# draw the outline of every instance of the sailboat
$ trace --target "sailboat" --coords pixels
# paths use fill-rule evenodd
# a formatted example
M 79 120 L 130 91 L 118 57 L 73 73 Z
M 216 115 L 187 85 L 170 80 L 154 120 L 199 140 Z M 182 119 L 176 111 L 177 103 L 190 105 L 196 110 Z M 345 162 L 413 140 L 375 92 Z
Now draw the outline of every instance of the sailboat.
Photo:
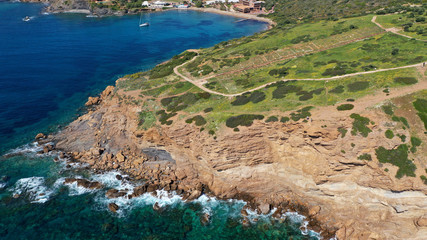
M 28 16 L 26 16 L 26 17 L 22 19 L 22 20 L 26 22 L 31 20 L 32 19 Z
M 141 12 L 139 24 L 139 27 L 144 27 L 149 26 L 149 22 L 142 22 L 142 17 L 143 13 Z

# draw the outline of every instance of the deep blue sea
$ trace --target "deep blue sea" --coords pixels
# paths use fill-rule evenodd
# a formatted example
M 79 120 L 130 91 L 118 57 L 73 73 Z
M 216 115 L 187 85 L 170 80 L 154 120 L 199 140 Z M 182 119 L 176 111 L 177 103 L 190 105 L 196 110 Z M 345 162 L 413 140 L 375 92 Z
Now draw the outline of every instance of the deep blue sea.
M 268 216 L 250 214 L 251 218 L 260 219 L 247 227 L 243 226 L 240 211 L 245 204 L 241 201 L 222 201 L 204 196 L 191 203 L 182 202 L 179 196 L 159 191 L 156 196 L 148 194 L 130 200 L 105 198 L 105 190 L 112 187 L 131 190 L 136 183 L 118 181 L 115 177 L 118 173 L 95 174 L 78 167 L 66 168 L 64 163 L 52 161 L 56 154 L 46 155 L 36 154 L 40 147 L 31 141 L 38 132 L 55 132 L 84 112 L 83 106 L 88 96 L 96 95 L 122 75 L 148 69 L 189 48 L 210 47 L 219 42 L 252 34 L 266 29 L 266 24 L 254 21 L 239 21 L 234 17 L 190 11 L 170 11 L 143 15 L 144 19 L 150 21 L 150 27 L 138 28 L 139 16 L 89 18 L 82 14 L 64 14 L 42 15 L 43 4 L 0 2 L 0 239 L 290 239 L 316 239 L 301 233 L 302 217 L 290 212 L 286 221 L 273 220 Z M 78 176 L 102 182 L 107 188 L 91 191 L 72 185 L 63 185 L 64 179 L 71 176 Z M 118 213 L 111 213 L 106 206 L 112 201 L 121 207 Z M 199 219 L 206 213 L 210 213 L 211 219 L 208 225 L 203 225 Z M 160 211 L 155 211 L 152 206 L 156 202 L 163 207 Z M 21 20 L 27 15 L 32 19 L 27 22 Z

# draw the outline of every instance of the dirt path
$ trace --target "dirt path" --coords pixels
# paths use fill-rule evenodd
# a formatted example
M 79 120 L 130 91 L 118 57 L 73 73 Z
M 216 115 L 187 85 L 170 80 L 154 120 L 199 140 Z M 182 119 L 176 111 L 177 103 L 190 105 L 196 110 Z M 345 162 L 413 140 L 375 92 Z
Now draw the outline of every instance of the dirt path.
M 377 22 L 376 21 L 377 16 L 374 16 L 371 21 L 379 27 L 385 30 L 385 31 L 393 33 L 410 39 L 414 39 L 420 41 L 427 42 L 427 40 L 425 40 L 414 38 L 410 36 L 400 33 L 398 32 L 402 30 L 403 29 L 392 27 L 394 28 L 386 28 L 382 26 L 382 25 Z
M 206 82 L 203 78 L 198 80 L 194 80 L 187 77 L 180 73 L 178 69 L 184 65 L 195 60 L 197 57 L 196 55 L 193 59 L 180 65 L 175 67 L 174 70 L 175 74 L 187 81 L 195 85 L 201 89 L 212 94 L 220 95 L 227 97 L 233 97 L 241 95 L 247 92 L 252 92 L 263 88 L 267 86 L 276 82 L 267 83 L 252 89 L 243 92 L 232 94 L 226 94 L 214 91 L 203 86 Z M 385 69 L 381 69 L 372 71 L 361 72 L 348 74 L 344 75 L 327 78 L 319 78 L 315 79 L 311 78 L 303 79 L 286 79 L 280 80 L 284 82 L 291 81 L 317 81 L 336 80 L 347 77 L 362 75 L 393 70 L 409 68 L 416 67 L 422 67 L 423 62 L 418 64 L 416 64 L 398 67 Z

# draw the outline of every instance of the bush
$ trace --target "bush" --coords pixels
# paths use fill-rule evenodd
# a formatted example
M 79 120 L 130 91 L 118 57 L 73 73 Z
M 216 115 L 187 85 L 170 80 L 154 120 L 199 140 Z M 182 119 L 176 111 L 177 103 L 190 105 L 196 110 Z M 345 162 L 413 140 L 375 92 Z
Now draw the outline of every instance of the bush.
M 280 99 L 286 97 L 287 94 L 294 93 L 298 92 L 302 90 L 302 87 L 293 85 L 288 84 L 290 83 L 281 82 L 277 84 L 273 84 L 277 86 L 277 87 L 273 92 L 273 99 Z
M 427 177 L 423 175 L 421 175 L 420 178 L 423 182 L 423 183 L 427 185 Z
M 354 113 L 349 116 L 354 119 L 351 133 L 353 136 L 357 135 L 358 131 L 363 137 L 367 137 L 370 132 L 372 132 L 372 130 L 366 126 L 370 123 L 370 122 L 369 118 L 363 117 L 358 114 L 357 114 Z
M 273 69 L 269 71 L 269 75 L 272 76 L 279 77 L 283 77 L 289 74 L 288 68 L 287 67 L 283 67 L 279 69 Z
M 308 111 L 310 110 L 314 107 L 310 106 L 309 106 L 301 109 L 296 112 L 290 114 L 293 121 L 297 121 L 301 119 L 304 119 L 311 116 L 311 113 Z
M 173 73 L 173 68 L 191 59 L 198 54 L 194 52 L 185 52 L 181 54 L 173 57 L 171 60 L 166 63 L 158 65 L 151 70 L 149 72 L 150 78 L 152 79 L 164 77 L 169 75 Z
M 404 176 L 415 177 L 415 173 L 416 167 L 414 163 L 410 160 L 408 158 L 408 147 L 406 144 L 402 144 L 397 148 L 388 150 L 383 147 L 380 147 L 375 150 L 376 151 L 376 155 L 380 163 L 390 163 L 398 167 L 399 168 L 396 174 L 396 178 L 401 178 Z
M 277 122 L 278 120 L 279 119 L 275 116 L 271 116 L 264 122 Z
M 420 117 L 421 121 L 423 121 L 426 131 L 427 129 L 427 100 L 425 99 L 417 99 L 417 100 L 413 102 L 413 104 L 414 108 L 418 111 L 417 115 Z
M 338 130 L 338 132 L 342 133 L 341 134 L 341 138 L 344 138 L 348 130 L 343 127 L 339 127 Z
M 289 121 L 291 119 L 288 117 L 281 117 L 280 122 L 285 123 Z
M 417 149 L 417 147 L 419 147 L 420 146 L 422 142 L 419 138 L 415 137 L 411 137 L 411 151 L 412 153 L 416 153 Z
M 392 106 L 393 105 L 388 104 L 390 105 L 383 105 L 382 108 L 384 112 L 388 115 L 392 116 L 394 113 Z
M 355 107 L 354 106 L 353 104 L 343 104 L 337 107 L 338 112 L 339 111 L 342 111 L 351 110 Z
M 196 126 L 201 126 L 206 124 L 207 123 L 205 119 L 200 115 L 198 115 L 188 119 L 187 118 L 186 123 L 190 124 L 194 121 Z
M 405 142 L 406 140 L 406 135 L 402 134 L 397 134 L 397 136 L 402 140 L 400 141 Z
M 364 160 L 371 161 L 372 159 L 371 155 L 367 153 L 363 154 L 359 156 L 358 157 L 359 160 Z
M 364 90 L 368 88 L 369 86 L 369 82 L 365 81 L 359 81 L 357 82 L 351 83 L 347 85 L 349 93 L 350 92 L 355 92 Z
M 212 107 L 204 109 L 204 112 L 207 113 L 213 111 L 213 108 Z
M 203 99 L 209 99 L 211 95 L 206 92 L 202 92 L 204 93 L 198 93 L 196 94 L 192 93 L 188 93 L 178 96 L 174 97 L 170 97 L 161 99 L 161 104 L 168 109 L 166 110 L 170 112 L 175 112 L 180 111 L 196 103 L 198 100 Z
M 172 124 L 172 120 L 167 120 L 172 117 L 173 117 L 178 114 L 174 112 L 172 113 L 168 113 L 164 110 L 159 110 L 161 111 L 157 111 L 156 114 L 159 115 L 159 119 L 158 119 L 160 123 L 164 125 L 167 124 L 165 125 L 170 125 Z
M 339 94 L 344 92 L 344 86 L 340 85 L 338 86 L 328 92 L 332 93 L 336 93 Z
M 266 96 L 264 92 L 258 90 L 251 93 L 244 93 L 243 95 L 237 96 L 235 100 L 232 102 L 231 103 L 233 106 L 244 105 L 248 103 L 249 102 L 253 102 L 254 104 L 260 102 L 264 100 Z
M 418 82 L 416 78 L 414 77 L 396 77 L 395 79 L 394 77 L 394 82 L 400 84 L 406 85 L 410 85 L 414 84 Z
M 253 120 L 261 120 L 265 117 L 263 115 L 245 114 L 242 115 L 234 116 L 227 119 L 226 122 L 226 126 L 230 128 L 235 128 L 239 126 L 251 126 L 253 122 Z
M 386 129 L 385 135 L 388 139 L 392 139 L 394 136 L 394 134 L 392 130 L 388 129 L 387 131 Z

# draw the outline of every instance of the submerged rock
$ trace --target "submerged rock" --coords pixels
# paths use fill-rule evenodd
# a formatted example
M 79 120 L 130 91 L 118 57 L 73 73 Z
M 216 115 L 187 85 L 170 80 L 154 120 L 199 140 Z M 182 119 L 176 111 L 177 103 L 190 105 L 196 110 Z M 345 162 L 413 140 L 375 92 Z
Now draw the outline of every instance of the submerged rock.
M 115 211 L 116 213 L 118 209 L 119 211 L 119 206 L 117 204 L 113 203 L 109 203 L 108 206 L 109 210 L 115 213 Z

